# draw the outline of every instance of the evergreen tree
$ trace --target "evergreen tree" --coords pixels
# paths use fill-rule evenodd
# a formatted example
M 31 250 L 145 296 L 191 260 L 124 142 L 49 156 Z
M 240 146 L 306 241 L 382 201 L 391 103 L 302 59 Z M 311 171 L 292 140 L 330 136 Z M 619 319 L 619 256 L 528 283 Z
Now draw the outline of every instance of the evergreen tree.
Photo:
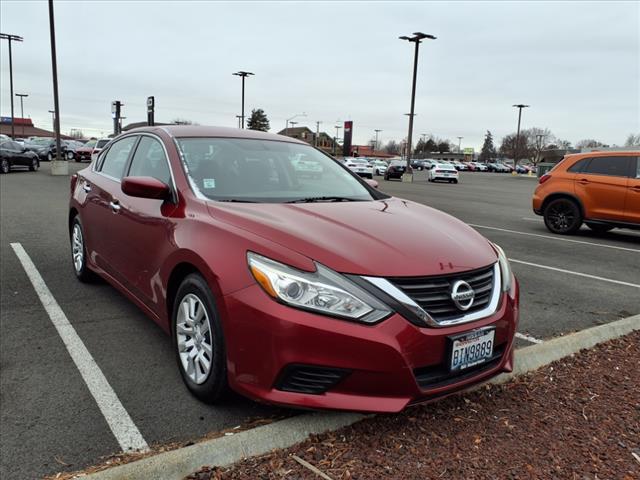
M 247 128 L 253 130 L 263 131 L 265 132 L 269 131 L 270 127 L 269 121 L 265 113 L 262 109 L 253 109 L 249 118 L 247 122 Z
M 482 149 L 479 157 L 479 161 L 485 163 L 492 161 L 496 158 L 497 154 L 493 141 L 492 135 L 490 131 L 487 131 Z

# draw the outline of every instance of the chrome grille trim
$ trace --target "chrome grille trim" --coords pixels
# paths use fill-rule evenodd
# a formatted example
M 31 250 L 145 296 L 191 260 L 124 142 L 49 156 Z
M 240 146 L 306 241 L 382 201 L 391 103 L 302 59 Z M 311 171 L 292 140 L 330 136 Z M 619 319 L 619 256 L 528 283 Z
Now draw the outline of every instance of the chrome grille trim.
M 493 266 L 493 288 L 488 305 L 483 309 L 466 314 L 462 314 L 458 317 L 437 321 L 430 315 L 411 298 L 385 278 L 365 276 L 361 277 L 395 299 L 425 322 L 428 326 L 439 328 L 471 322 L 493 315 L 497 311 L 500 300 L 500 295 L 502 291 L 502 282 L 500 269 L 498 261 Z

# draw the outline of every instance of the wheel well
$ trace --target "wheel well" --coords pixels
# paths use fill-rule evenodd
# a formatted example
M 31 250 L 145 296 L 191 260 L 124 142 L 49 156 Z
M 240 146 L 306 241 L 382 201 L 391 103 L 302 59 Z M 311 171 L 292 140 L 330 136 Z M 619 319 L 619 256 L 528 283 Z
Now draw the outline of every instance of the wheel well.
M 70 233 L 71 233 L 73 219 L 74 219 L 77 214 L 78 216 L 78 212 L 75 208 L 71 208 L 69 212 L 68 223 L 69 234 Z
M 541 208 L 542 213 L 544 216 L 544 211 L 549 202 L 553 200 L 561 198 L 565 198 L 574 202 L 578 205 L 582 217 L 584 217 L 584 209 L 582 204 L 579 199 L 572 195 L 567 193 L 555 193 L 550 195 L 545 199 Z
M 200 271 L 193 265 L 189 263 L 181 263 L 176 265 L 170 275 L 168 282 L 166 295 L 167 317 L 170 321 L 173 309 L 176 294 L 178 289 L 184 278 L 193 273 L 197 273 L 201 275 Z

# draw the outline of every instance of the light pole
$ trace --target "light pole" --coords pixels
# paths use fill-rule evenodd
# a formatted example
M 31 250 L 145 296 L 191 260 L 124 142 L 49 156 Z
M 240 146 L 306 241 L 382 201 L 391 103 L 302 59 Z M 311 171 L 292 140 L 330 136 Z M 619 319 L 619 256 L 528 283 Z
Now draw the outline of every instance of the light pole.
M 336 125 L 335 127 L 336 131 L 336 135 L 334 138 L 334 156 L 338 155 L 337 154 L 337 140 L 339 136 L 339 130 L 343 127 L 339 125 Z
M 9 62 L 10 89 L 11 105 L 11 134 L 12 138 L 15 138 L 14 117 L 14 103 L 13 84 L 12 61 L 12 41 L 22 42 L 23 38 L 16 35 L 0 33 L 0 39 L 4 39 L 8 40 Z
M 54 130 L 55 132 L 55 110 L 47 110 L 49 111 L 47 112 L 52 114 L 52 127 Z
M 514 104 L 513 107 L 518 108 L 519 112 L 518 117 L 518 122 L 517 129 L 516 142 L 514 154 L 514 168 L 517 167 L 519 148 L 519 141 L 522 109 L 527 107 L 528 109 L 529 105 L 521 104 Z
M 383 131 L 384 130 L 379 129 L 375 129 L 374 131 L 376 136 L 375 137 L 375 150 L 378 150 L 378 137 L 379 133 Z
M 322 122 L 323 121 L 316 121 L 316 135 L 314 141 L 314 146 L 317 147 L 318 140 L 319 134 L 319 127 Z
M 57 62 L 56 55 L 54 9 L 53 0 L 48 0 L 49 20 L 52 67 L 52 72 L 54 104 L 54 126 L 56 146 L 56 159 L 51 168 L 51 175 L 68 175 L 68 162 L 61 162 L 61 155 L 60 122 L 59 97 L 58 92 Z
M 295 124 L 296 125 L 300 122 L 294 121 L 290 121 L 289 123 L 292 127 L 290 128 L 295 128 Z
M 236 115 L 236 117 L 238 120 L 238 128 L 241 128 L 241 125 L 242 115 Z
M 287 119 L 286 120 L 285 135 L 288 136 L 288 130 L 290 121 L 298 117 L 305 117 L 307 116 L 305 112 L 300 113 L 302 114 L 297 114 Z
M 17 93 L 14 95 L 20 98 L 21 112 L 21 119 L 25 120 L 24 119 L 23 99 L 26 97 L 28 97 L 28 94 L 25 94 Z M 22 127 L 22 136 L 24 139 L 24 122 L 23 120 Z
M 427 39 L 436 40 L 435 36 L 429 34 L 425 34 L 421 32 L 414 32 L 412 36 L 401 36 L 400 39 L 415 43 L 414 63 L 413 70 L 411 105 L 409 117 L 409 124 L 407 144 L 407 172 L 409 171 L 410 167 L 412 143 L 412 137 L 414 113 L 417 73 L 419 46 L 422 40 Z
M 458 148 L 458 153 L 461 153 L 461 140 L 465 137 L 459 136 L 457 137 L 459 141 Z
M 254 73 L 250 72 L 243 71 L 239 71 L 235 73 L 233 73 L 233 75 L 238 76 L 242 78 L 242 98 L 241 117 L 242 115 L 241 122 L 241 128 L 244 129 L 244 120 L 245 116 L 244 112 L 245 96 L 245 79 L 246 77 L 254 75 Z

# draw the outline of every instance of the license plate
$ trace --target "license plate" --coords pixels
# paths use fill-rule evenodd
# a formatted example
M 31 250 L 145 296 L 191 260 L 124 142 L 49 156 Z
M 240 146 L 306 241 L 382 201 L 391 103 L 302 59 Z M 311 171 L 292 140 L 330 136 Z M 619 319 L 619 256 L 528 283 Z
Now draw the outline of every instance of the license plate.
M 486 328 L 469 332 L 454 337 L 450 337 L 451 343 L 450 371 L 455 372 L 483 363 L 492 357 L 493 353 L 495 332 L 495 328 Z

